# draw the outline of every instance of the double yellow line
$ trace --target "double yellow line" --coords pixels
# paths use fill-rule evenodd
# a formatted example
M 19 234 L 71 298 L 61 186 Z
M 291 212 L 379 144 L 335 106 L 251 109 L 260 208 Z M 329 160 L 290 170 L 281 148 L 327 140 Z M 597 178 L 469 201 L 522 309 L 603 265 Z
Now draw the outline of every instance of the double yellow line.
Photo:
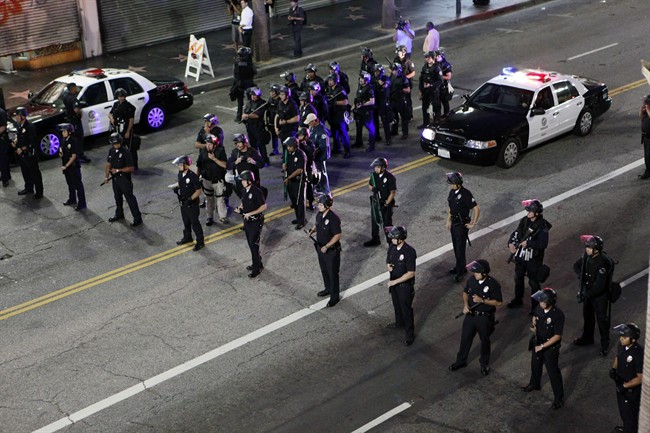
M 89 279 L 61 289 L 12 307 L 0 311 L 0 321 L 5 320 L 12 317 L 96 286 L 172 258 L 189 251 L 193 248 L 193 244 L 189 244 L 171 249 Z M 213 243 L 241 232 L 242 224 L 238 224 L 205 237 L 205 244 Z M 432 162 L 438 158 L 431 156 L 427 156 L 398 167 L 391 172 L 396 174 L 411 170 Z M 334 196 L 345 194 L 360 188 L 368 184 L 368 177 L 343 187 L 332 190 Z M 276 220 L 293 212 L 289 205 L 266 214 L 266 221 Z

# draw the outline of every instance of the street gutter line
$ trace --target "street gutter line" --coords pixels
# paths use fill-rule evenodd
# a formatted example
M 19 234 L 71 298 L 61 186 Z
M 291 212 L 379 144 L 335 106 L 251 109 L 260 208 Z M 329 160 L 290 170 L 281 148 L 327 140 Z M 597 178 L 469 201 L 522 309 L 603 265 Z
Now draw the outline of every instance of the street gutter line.
M 405 402 L 389 411 L 384 414 L 352 432 L 353 433 L 364 433 L 379 425 L 385 421 L 411 407 L 412 405 L 411 403 Z
M 327 300 L 322 300 L 243 336 L 148 379 L 58 420 L 33 432 L 34 433 L 52 433 L 69 426 L 157 385 L 208 362 L 284 327 L 289 325 L 322 309 L 326 308 Z M 545 208 L 556 204 L 608 181 L 643 165 L 645 159 L 639 159 L 607 174 L 551 198 L 543 202 Z M 364 291 L 388 280 L 389 276 L 387 271 L 341 292 L 341 299 L 347 299 L 353 295 Z M 469 237 L 473 240 L 487 235 L 522 218 L 526 213 L 521 211 L 474 233 Z M 417 264 L 421 265 L 452 250 L 452 244 L 450 243 L 417 258 Z M 631 278 L 639 278 L 649 271 L 647 269 Z M 629 285 L 631 277 L 624 282 Z

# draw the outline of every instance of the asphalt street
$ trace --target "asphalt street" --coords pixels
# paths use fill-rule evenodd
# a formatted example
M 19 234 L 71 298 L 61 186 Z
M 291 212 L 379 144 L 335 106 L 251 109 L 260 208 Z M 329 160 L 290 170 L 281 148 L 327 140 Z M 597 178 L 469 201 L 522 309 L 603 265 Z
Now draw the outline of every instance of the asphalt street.
M 246 277 L 250 257 L 243 235 L 234 224 L 205 227 L 207 248 L 197 253 L 175 245 L 183 230 L 176 198 L 166 186 L 176 180 L 173 157 L 190 151 L 205 112 L 217 113 L 227 137 L 243 130 L 233 122 L 235 112 L 225 89 L 196 95 L 194 107 L 173 117 L 165 131 L 144 135 L 135 190 L 146 223 L 133 230 L 127 222 L 107 223 L 114 210 L 112 191 L 100 185 L 107 148 L 105 136 L 92 141 L 87 152 L 94 162 L 82 166 L 89 208 L 82 215 L 61 205 L 68 194 L 58 161 L 41 162 L 46 197 L 38 203 L 15 195 L 21 174 L 15 169 L 13 187 L 0 190 L 0 248 L 8 257 L 0 262 L 0 376 L 0 432 L 31 432 L 54 423 L 66 432 L 353 432 L 399 406 L 404 410 L 373 427 L 372 432 L 410 433 L 421 432 L 608 432 L 619 422 L 614 386 L 607 376 L 614 350 L 604 359 L 597 354 L 598 347 L 576 348 L 568 344 L 581 330 L 581 306 L 575 302 L 577 283 L 571 265 L 582 253 L 579 235 L 593 232 L 605 238 L 605 250 L 618 261 L 615 279 L 626 282 L 622 298 L 613 308 L 612 324 L 633 321 L 645 330 L 648 257 L 649 184 L 636 178 L 643 171 L 637 108 L 649 85 L 641 78 L 639 59 L 647 57 L 647 46 L 637 35 L 647 33 L 648 10 L 645 0 L 598 1 L 561 0 L 443 32 L 448 59 L 454 66 L 454 86 L 459 94 L 474 89 L 506 66 L 537 67 L 596 78 L 608 84 L 613 104 L 588 137 L 564 136 L 529 152 L 511 170 L 441 160 L 423 154 L 419 145 L 419 109 L 408 139 L 386 147 L 381 141 L 370 155 L 358 149 L 348 161 L 336 156 L 328 164 L 335 195 L 334 209 L 343 219 L 342 287 L 349 290 L 336 308 L 326 309 L 316 294 L 323 287 L 311 240 L 290 224 L 293 214 L 282 197 L 280 161 L 276 156 L 260 175 L 269 190 L 269 219 L 263 234 L 264 272 L 253 281 Z M 500 322 L 493 336 L 492 374 L 481 376 L 476 338 L 468 368 L 452 373 L 447 370 L 458 349 L 462 319 L 452 318 L 462 309 L 461 288 L 446 273 L 453 263 L 449 234 L 445 229 L 447 187 L 444 172 L 461 171 L 482 209 L 467 259 L 486 258 L 504 289 L 505 301 L 513 296 L 513 265 L 507 265 L 506 241 L 521 214 L 523 199 L 538 198 L 546 204 L 545 217 L 553 224 L 546 260 L 552 270 L 547 284 L 557 290 L 567 320 L 560 360 L 568 402 L 560 411 L 551 411 L 552 393 L 545 372 L 540 393 L 524 394 L 518 389 L 529 381 L 528 309 L 497 311 Z M 370 249 L 360 247 L 370 234 L 367 180 L 371 160 L 379 155 L 387 157 L 399 184 L 394 223 L 405 225 L 420 259 L 416 279 L 416 341 L 410 348 L 402 345 L 403 336 L 383 328 L 394 317 L 385 281 L 385 245 Z M 337 59 L 352 78 L 360 62 L 357 51 Z M 378 60 L 391 53 L 390 45 L 373 47 Z M 258 82 L 265 90 L 280 77 L 262 77 Z M 332 59 L 325 52 L 320 65 Z

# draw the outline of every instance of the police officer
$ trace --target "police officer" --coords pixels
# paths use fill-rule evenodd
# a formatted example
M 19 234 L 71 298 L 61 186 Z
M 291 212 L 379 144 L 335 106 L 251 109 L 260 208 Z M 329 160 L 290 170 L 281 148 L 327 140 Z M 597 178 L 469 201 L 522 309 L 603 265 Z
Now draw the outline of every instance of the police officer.
M 280 86 L 277 84 L 271 84 L 269 93 L 268 104 L 265 115 L 265 125 L 267 130 L 271 135 L 272 151 L 271 155 L 279 155 L 279 150 L 278 148 L 279 142 L 275 126 L 275 122 L 278 106 L 280 102 L 279 93 Z
M 613 329 L 619 336 L 619 343 L 612 367 L 609 373 L 610 377 L 616 382 L 617 400 L 620 415 L 624 426 L 616 426 L 616 431 L 627 433 L 636 433 L 638 429 L 638 424 L 643 373 L 644 348 L 638 343 L 641 332 L 639 327 L 633 323 L 616 325 Z
M 39 168 L 38 157 L 36 153 L 37 139 L 35 126 L 27 120 L 28 112 L 25 107 L 17 107 L 14 113 L 14 119 L 17 131 L 16 139 L 12 144 L 18 157 L 22 174 L 24 181 L 24 189 L 18 192 L 18 195 L 24 195 L 35 192 L 32 199 L 39 199 L 43 197 L 43 187 L 42 176 Z
M 246 171 L 250 171 L 254 174 L 252 182 L 259 188 L 261 185 L 259 170 L 264 167 L 264 161 L 258 151 L 250 146 L 247 137 L 243 134 L 234 134 L 233 139 L 235 146 L 227 162 L 227 169 L 232 170 L 235 175 L 239 175 Z M 236 193 L 241 199 L 242 189 L 242 184 L 238 182 L 235 188 Z
M 300 92 L 300 96 L 299 98 L 300 102 L 299 109 L 299 118 L 304 120 L 308 115 L 312 113 L 318 116 L 317 110 L 313 104 L 312 105 L 313 100 L 312 96 L 310 92 Z
M 454 268 L 450 269 L 449 273 L 454 275 L 454 281 L 458 282 L 466 272 L 466 247 L 469 230 L 475 227 L 478 221 L 480 213 L 480 207 L 469 190 L 463 187 L 463 181 L 462 174 L 458 172 L 446 173 L 447 182 L 450 186 L 448 198 L 448 212 L 446 222 L 446 226 L 451 235 L 456 263 Z
M 557 294 L 552 288 L 547 287 L 534 293 L 532 297 L 537 304 L 535 308 L 530 329 L 534 335 L 529 346 L 531 353 L 531 375 L 528 385 L 521 388 L 525 393 L 541 389 L 542 367 L 546 366 L 554 396 L 554 400 L 551 409 L 560 409 L 564 403 L 564 393 L 562 375 L 558 364 L 561 341 L 565 319 L 563 312 L 556 306 Z
M 380 157 L 373 160 L 371 164 L 373 171 L 370 176 L 368 187 L 372 193 L 371 200 L 371 228 L 372 236 L 370 240 L 364 242 L 363 247 L 369 247 L 376 246 L 381 244 L 379 233 L 380 225 L 383 233 L 386 227 L 392 226 L 393 207 L 395 206 L 395 200 L 397 189 L 395 176 L 388 171 L 388 162 L 386 158 Z
M 323 194 L 318 197 L 318 211 L 315 224 L 307 233 L 311 236 L 316 233 L 315 246 L 322 275 L 324 284 L 324 289 L 318 292 L 317 296 L 321 297 L 330 296 L 327 306 L 332 307 L 336 305 L 340 299 L 339 290 L 340 292 L 339 281 L 341 247 L 340 242 L 342 234 L 341 229 L 341 222 L 339 216 L 331 209 L 333 202 L 332 196 L 328 194 Z
M 490 337 L 495 327 L 495 316 L 496 308 L 502 305 L 502 296 L 501 287 L 498 281 L 489 275 L 490 267 L 488 260 L 478 259 L 467 265 L 467 269 L 474 274 L 468 279 L 463 292 L 463 312 L 464 318 L 462 330 L 460 347 L 455 362 L 449 366 L 449 370 L 454 371 L 467 366 L 467 359 L 470 351 L 474 336 L 478 333 L 481 343 L 480 355 L 479 359 L 482 375 L 487 376 L 490 372 L 489 364 L 491 351 L 491 344 Z
M 74 136 L 74 126 L 70 123 L 65 123 L 57 125 L 63 140 L 59 149 L 62 165 L 62 170 L 65 177 L 68 188 L 69 195 L 67 201 L 62 204 L 65 206 L 71 206 L 75 205 L 75 210 L 80 211 L 86 208 L 86 201 L 83 182 L 82 184 L 81 168 L 79 159 L 80 145 Z
M 246 129 L 251 146 L 258 150 L 263 159 L 266 164 L 270 163 L 266 147 L 269 141 L 269 136 L 265 132 L 264 123 L 264 119 L 266 107 L 266 102 L 262 97 L 262 92 L 258 87 L 249 88 L 250 99 L 245 108 L 242 116 L 242 120 L 246 125 Z
M 370 152 L 374 150 L 375 144 L 375 131 L 373 114 L 375 101 L 374 90 L 370 84 L 371 76 L 369 72 L 362 72 L 359 77 L 359 84 L 355 98 L 354 105 L 356 113 L 355 119 L 356 121 L 356 141 L 352 147 L 363 147 L 363 126 L 368 130 L 369 140 L 367 151 Z
M 339 82 L 340 79 L 338 74 L 334 73 L 327 77 L 327 84 L 326 95 L 328 103 L 328 114 L 327 119 L 330 125 L 331 133 L 334 138 L 334 153 L 340 153 L 342 145 L 344 152 L 344 158 L 350 158 L 350 144 L 348 132 L 348 127 L 345 121 L 345 114 L 348 109 L 348 93 Z
M 522 307 L 525 284 L 526 275 L 533 294 L 541 289 L 539 279 L 540 269 L 543 264 L 545 250 L 548 246 L 549 238 L 549 229 L 553 226 L 543 218 L 543 204 L 536 199 L 532 199 L 521 202 L 528 214 L 520 220 L 517 228 L 511 235 L 508 242 L 511 257 L 515 262 L 515 297 L 507 304 L 508 308 Z M 535 302 L 531 297 L 531 316 L 534 312 Z
M 295 102 L 291 98 L 291 91 L 286 86 L 282 86 L 279 90 L 280 103 L 278 104 L 276 117 L 274 121 L 276 133 L 282 144 L 289 137 L 294 137 L 299 125 L 300 119 L 298 107 Z
M 203 230 L 199 220 L 199 199 L 202 190 L 201 183 L 198 176 L 190 170 L 192 162 L 188 155 L 184 155 L 176 158 L 172 163 L 178 167 L 178 185 L 175 189 L 179 200 L 182 219 L 184 227 L 183 232 L 183 238 L 175 243 L 181 245 L 193 242 L 192 235 L 193 230 L 197 240 L 193 249 L 195 252 L 205 247 Z
M 295 212 L 296 217 L 292 222 L 295 226 L 296 230 L 302 229 L 306 223 L 305 216 L 305 186 L 306 178 L 305 174 L 306 168 L 306 156 L 303 151 L 299 149 L 298 140 L 293 137 L 289 137 L 283 143 L 287 151 L 287 157 L 282 168 L 285 173 L 284 182 L 293 207 Z
M 452 75 L 452 66 L 446 59 L 445 52 L 439 50 L 435 52 L 436 54 L 436 62 L 440 65 L 443 81 L 441 88 L 440 98 L 442 106 L 442 116 L 444 117 L 448 115 L 450 111 L 450 105 L 449 103 L 453 95 L 449 88 Z
M 327 121 L 328 111 L 328 104 L 327 100 L 324 96 L 324 91 L 323 86 L 318 81 L 313 81 L 309 83 L 309 91 L 313 100 L 313 105 L 319 118 L 323 123 Z
M 81 120 L 82 116 L 81 106 L 77 98 L 79 90 L 76 83 L 68 83 L 67 88 L 67 92 L 64 97 L 63 101 L 66 113 L 66 121 L 74 126 L 74 137 L 79 144 L 80 152 L 76 158 L 83 162 L 92 162 L 89 158 L 85 156 L 83 151 L 84 139 L 84 132 Z
M 597 323 L 599 331 L 601 347 L 600 354 L 606 357 L 609 347 L 610 340 L 609 335 L 610 318 L 608 313 L 609 299 L 609 290 L 613 275 L 613 261 L 603 252 L 604 242 L 600 236 L 590 235 L 584 235 L 580 237 L 586 249 L 582 257 L 574 263 L 573 267 L 580 280 L 580 290 L 578 294 L 578 302 L 583 303 L 583 318 L 584 322 L 582 335 L 574 340 L 573 344 L 579 346 L 585 346 L 593 344 L 595 323 Z
M 10 142 L 8 132 L 7 130 L 8 118 L 6 111 L 0 106 L 0 179 L 3 187 L 7 187 L 11 178 L 9 159 Z
M 317 68 L 314 64 L 310 63 L 304 68 L 305 76 L 300 86 L 300 90 L 305 91 L 310 91 L 310 82 L 317 82 L 320 86 L 322 92 L 325 86 L 324 81 L 321 77 L 317 75 Z
M 286 71 L 279 75 L 284 79 L 284 84 L 291 92 L 292 98 L 296 104 L 299 104 L 299 98 L 301 91 L 301 87 L 296 81 L 296 74 L 290 71 Z
M 131 178 L 131 174 L 134 170 L 134 166 L 132 155 L 128 148 L 122 146 L 123 138 L 119 133 L 116 132 L 111 134 L 109 141 L 112 147 L 108 155 L 105 167 L 105 175 L 104 184 L 112 180 L 112 184 L 116 206 L 115 214 L 107 220 L 113 222 L 124 219 L 123 202 L 123 198 L 125 198 L 133 217 L 133 221 L 130 227 L 137 227 L 143 223 L 142 216 L 138 206 L 137 200 L 133 193 L 133 184 Z
M 393 114 L 390 107 L 390 86 L 391 80 L 386 77 L 383 65 L 376 63 L 371 81 L 375 96 L 375 105 L 374 116 L 375 128 L 377 132 L 377 140 L 381 139 L 379 131 L 383 128 L 386 145 L 391 145 L 390 126 Z
M 256 74 L 256 68 L 254 67 L 251 55 L 252 51 L 248 46 L 242 46 L 237 52 L 233 69 L 233 88 L 237 101 L 237 105 L 236 122 L 240 122 L 242 114 L 245 90 L 254 86 L 253 78 Z
M 389 280 L 387 284 L 391 296 L 395 314 L 395 321 L 386 327 L 390 329 L 405 328 L 405 336 L 404 345 L 409 346 L 414 342 L 414 315 L 412 305 L 415 292 L 414 288 L 415 282 L 416 264 L 417 254 L 414 248 L 405 242 L 407 235 L 407 229 L 402 226 L 393 226 L 388 233 L 388 237 L 391 243 L 388 249 L 386 262 L 389 275 Z
M 642 142 L 644 150 L 644 154 L 645 170 L 643 174 L 638 177 L 643 180 L 650 179 L 650 95 L 645 97 L 639 113 L 641 124 Z
M 401 126 L 402 132 L 401 139 L 408 139 L 408 125 L 410 117 L 408 110 L 408 96 L 411 90 L 408 80 L 402 73 L 402 66 L 398 63 L 394 63 L 391 68 L 391 74 L 392 74 L 389 91 L 390 97 L 390 105 L 392 114 L 393 124 L 391 135 L 398 135 L 398 123 L 401 121 Z
M 372 70 L 377 63 L 373 57 L 373 53 L 371 49 L 367 47 L 361 47 L 361 58 L 360 73 L 366 72 L 367 73 L 372 73 Z
M 417 127 L 421 129 L 429 125 L 430 119 L 429 108 L 431 106 L 435 122 L 440 116 L 441 107 L 440 98 L 441 87 L 443 83 L 442 75 L 442 71 L 440 67 L 435 61 L 435 52 L 428 52 L 424 54 L 425 60 L 425 64 L 423 65 L 419 79 L 419 86 L 420 98 L 422 102 L 423 123 Z
M 402 74 L 408 81 L 409 85 L 409 89 L 412 89 L 413 79 L 416 73 L 416 69 L 414 64 L 410 58 L 410 53 L 407 53 L 407 49 L 405 45 L 401 45 L 396 48 L 396 56 L 394 59 L 393 64 L 398 63 L 402 68 Z M 408 120 L 413 119 L 413 113 L 411 93 L 410 90 L 406 95 L 406 109 L 408 116 Z
M 132 156 L 134 170 L 138 170 L 138 146 L 132 146 L 135 111 L 135 107 L 126 99 L 127 93 L 123 88 L 118 88 L 113 95 L 117 98 L 109 114 L 109 119 L 113 130 L 117 132 L 122 136 L 123 140 L 122 144 L 129 149 Z
M 347 74 L 340 69 L 340 64 L 336 61 L 332 61 L 328 64 L 330 75 L 337 74 L 339 79 L 339 83 L 340 85 L 346 93 L 346 95 L 350 93 L 349 79 Z
M 222 128 L 218 126 L 219 122 L 218 118 L 215 114 L 207 113 L 203 117 L 203 127 L 198 132 L 194 147 L 199 150 L 205 148 L 207 144 L 206 136 L 212 136 L 212 144 L 217 145 L 224 145 L 224 136 Z M 216 137 L 218 143 L 214 142 Z
M 244 220 L 243 227 L 249 248 L 251 252 L 252 262 L 246 269 L 250 271 L 248 278 L 254 278 L 258 276 L 263 268 L 260 252 L 261 231 L 264 223 L 264 212 L 267 208 L 262 190 L 254 185 L 256 179 L 253 173 L 249 170 L 245 170 L 237 176 L 243 187 L 243 193 L 241 197 L 242 202 L 235 210 L 235 212 L 241 214 Z
M 214 218 L 215 206 L 222 224 L 228 224 L 227 209 L 225 198 L 226 192 L 225 177 L 227 166 L 227 158 L 225 149 L 218 138 L 209 134 L 206 138 L 207 143 L 205 147 L 199 150 L 199 155 L 196 164 L 197 169 L 196 173 L 200 178 L 201 186 L 206 198 L 207 203 L 206 210 L 207 217 L 206 226 L 212 226 L 214 223 Z
M 313 211 L 314 209 L 314 202 L 315 198 L 314 193 L 314 185 L 319 175 L 315 167 L 314 161 L 315 149 L 314 143 L 311 141 L 308 128 L 302 127 L 298 129 L 297 136 L 299 149 L 304 152 L 306 158 L 305 163 L 306 167 L 305 176 L 305 183 L 306 209 Z
M 316 191 L 322 194 L 330 194 L 330 187 L 326 161 L 330 158 L 330 142 L 329 131 L 322 125 L 317 117 L 313 114 L 306 117 L 305 121 L 309 126 L 309 134 L 314 144 L 314 162 L 316 169 L 320 175 L 319 182 L 316 186 Z

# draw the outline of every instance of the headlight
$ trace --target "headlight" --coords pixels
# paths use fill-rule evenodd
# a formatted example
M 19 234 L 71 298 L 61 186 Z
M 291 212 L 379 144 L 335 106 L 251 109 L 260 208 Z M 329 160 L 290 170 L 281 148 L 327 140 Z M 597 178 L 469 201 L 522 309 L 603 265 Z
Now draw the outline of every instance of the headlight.
M 494 147 L 497 145 L 496 140 L 483 141 L 471 140 L 467 140 L 465 144 L 466 147 L 477 149 L 486 149 Z
M 433 129 L 425 128 L 422 133 L 422 138 L 427 139 L 425 140 L 433 141 L 435 137 L 435 133 Z

